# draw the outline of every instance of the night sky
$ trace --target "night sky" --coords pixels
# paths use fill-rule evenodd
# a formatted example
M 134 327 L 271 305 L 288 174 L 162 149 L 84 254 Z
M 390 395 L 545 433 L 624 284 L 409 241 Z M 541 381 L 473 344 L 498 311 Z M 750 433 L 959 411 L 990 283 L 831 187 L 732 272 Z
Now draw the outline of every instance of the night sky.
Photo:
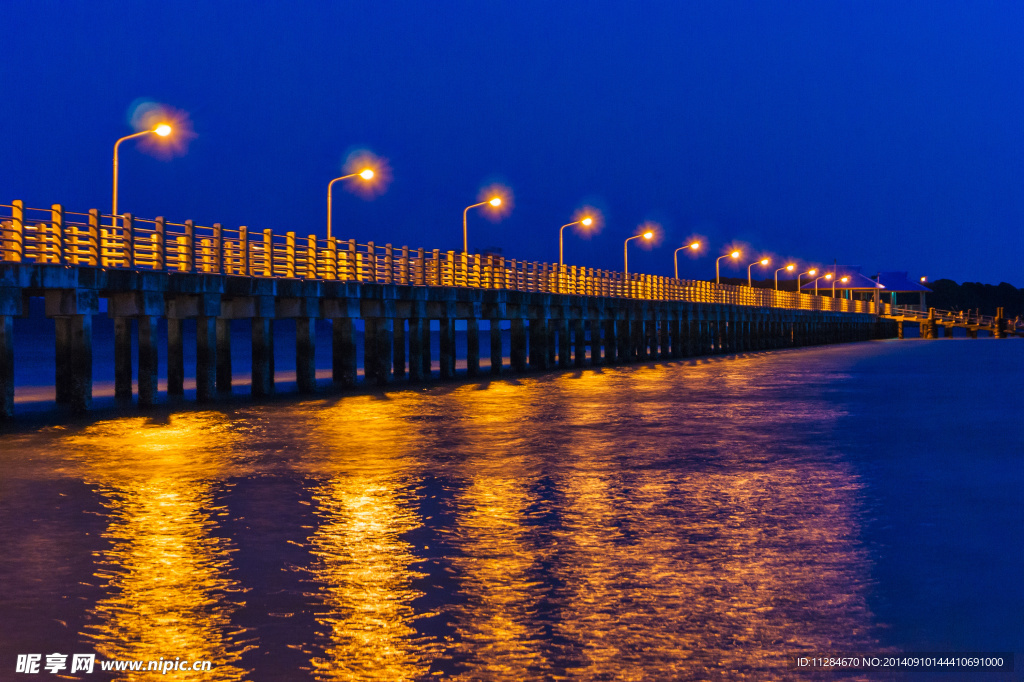
M 514 211 L 500 223 L 470 214 L 470 248 L 501 247 L 506 257 L 557 262 L 557 230 L 585 202 L 604 209 L 603 232 L 586 241 L 567 235 L 567 263 L 622 270 L 622 243 L 645 220 L 661 223 L 660 246 L 645 252 L 631 243 L 630 270 L 671 276 L 673 249 L 695 234 L 709 240 L 710 253 L 683 262 L 682 277 L 714 278 L 714 258 L 735 241 L 750 245 L 736 276 L 763 253 L 808 263 L 862 264 L 865 273 L 907 269 L 913 276 L 1024 285 L 1024 3 L 922 0 L 835 2 L 532 2 L 139 2 L 0 0 L 0 203 L 19 198 L 35 208 L 61 202 L 68 210 L 109 209 L 113 140 L 133 131 L 128 120 L 133 102 L 146 98 L 188 113 L 195 134 L 185 154 L 165 161 L 129 142 L 122 146 L 120 209 L 141 216 L 325 234 L 325 188 L 352 149 L 367 148 L 387 159 L 394 177 L 386 193 L 370 201 L 342 190 L 335 193 L 336 236 L 444 249 L 461 249 L 461 211 L 491 181 L 505 182 L 515 193 Z

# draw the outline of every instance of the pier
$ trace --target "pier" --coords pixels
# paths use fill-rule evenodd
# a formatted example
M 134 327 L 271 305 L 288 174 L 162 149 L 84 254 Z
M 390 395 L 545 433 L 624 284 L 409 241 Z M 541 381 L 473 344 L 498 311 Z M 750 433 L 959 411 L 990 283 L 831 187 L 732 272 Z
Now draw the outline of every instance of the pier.
M 293 233 L 278 234 L 165 221 L 65 211 L 59 204 L 40 211 L 12 201 L 0 216 L 0 416 L 11 417 L 14 404 L 14 317 L 27 314 L 29 297 L 42 297 L 56 330 L 56 402 L 74 412 L 88 411 L 92 400 L 92 319 L 105 298 L 107 315 L 114 319 L 115 396 L 143 407 L 157 402 L 157 330 L 160 317 L 167 322 L 167 394 L 184 394 L 183 324 L 190 319 L 196 328 L 196 401 L 207 402 L 232 392 L 231 320 L 250 320 L 253 397 L 274 393 L 274 325 L 293 325 L 296 337 L 296 383 L 299 394 L 316 392 L 314 320 L 329 319 L 332 327 L 332 385 L 342 391 L 357 384 L 357 319 L 362 321 L 364 381 L 378 385 L 431 379 L 431 361 L 439 359 L 441 380 L 456 377 L 455 320 L 466 322 L 466 376 L 480 375 L 481 321 L 488 323 L 489 375 L 658 360 L 897 337 L 899 322 L 887 304 L 747 287 L 525 261 L 457 252 L 374 245 Z M 431 357 L 430 322 L 440 326 L 440 357 Z M 510 328 L 511 350 L 507 363 L 502 352 L 501 323 Z M 136 335 L 138 376 L 133 378 L 132 334 Z

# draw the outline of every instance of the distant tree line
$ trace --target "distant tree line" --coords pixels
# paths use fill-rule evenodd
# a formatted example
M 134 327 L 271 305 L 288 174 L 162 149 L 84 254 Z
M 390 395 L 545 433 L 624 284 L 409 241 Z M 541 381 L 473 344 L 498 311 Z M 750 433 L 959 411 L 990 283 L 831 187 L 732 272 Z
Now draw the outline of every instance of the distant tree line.
M 925 283 L 932 291 L 927 294 L 926 304 L 937 309 L 955 311 L 980 309 L 980 313 L 986 315 L 994 315 L 998 307 L 1003 307 L 1005 316 L 1009 318 L 1024 317 L 1024 291 L 1004 282 L 997 285 L 967 282 L 959 284 L 947 278 Z M 739 285 L 746 285 L 748 281 L 744 278 L 721 277 L 722 284 Z M 779 280 L 780 290 L 796 291 L 796 280 Z M 774 288 L 774 279 L 752 281 L 753 287 Z M 820 293 L 831 294 L 831 282 L 819 281 Z M 889 301 L 883 292 L 883 301 Z
M 1005 315 L 1009 318 L 1024 316 L 1024 289 L 1019 289 L 1005 282 L 996 285 L 968 282 L 960 284 L 948 279 L 940 279 L 926 284 L 933 291 L 927 295 L 927 305 L 934 308 L 955 311 L 980 309 L 981 314 L 994 315 L 998 307 L 1003 307 Z

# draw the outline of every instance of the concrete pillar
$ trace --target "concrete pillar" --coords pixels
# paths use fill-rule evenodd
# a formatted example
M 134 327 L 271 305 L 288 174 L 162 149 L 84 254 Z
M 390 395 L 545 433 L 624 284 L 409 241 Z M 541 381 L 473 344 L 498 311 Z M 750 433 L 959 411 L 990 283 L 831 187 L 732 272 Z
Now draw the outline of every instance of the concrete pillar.
M 394 379 L 405 379 L 406 375 L 406 320 L 397 318 L 393 320 L 392 355 L 392 374 Z
M 491 319 L 489 336 L 490 338 L 490 345 L 491 373 L 497 375 L 501 373 L 503 361 L 502 339 L 500 321 L 496 319 Z
M 297 389 L 299 393 L 314 393 L 316 389 L 315 362 L 315 318 L 297 317 L 295 321 L 296 327 L 296 375 Z M 218 345 L 218 355 L 220 350 Z
M 545 319 L 532 319 L 529 323 L 529 366 L 531 370 L 545 370 L 548 366 L 549 321 Z
M 557 336 L 560 332 L 559 323 L 557 319 L 553 320 L 549 318 L 545 321 L 546 331 L 545 347 L 547 352 L 545 366 L 547 368 L 551 368 L 555 366 L 556 360 L 556 352 L 557 348 L 556 344 Z
M 363 351 L 363 359 L 364 383 L 369 384 L 376 382 L 376 375 L 379 364 L 378 358 L 376 357 L 377 349 L 376 339 L 378 318 L 364 318 Z
M 615 364 L 618 360 L 618 345 L 619 331 L 617 327 L 618 321 L 613 317 L 606 319 L 603 323 L 603 332 L 601 338 L 601 344 L 603 348 L 602 364 Z M 615 315 L 614 310 L 610 314 Z
M 423 368 L 423 357 L 424 351 L 422 339 L 423 339 L 423 328 L 426 321 L 421 318 L 410 318 L 408 321 L 408 374 L 410 381 L 420 381 L 424 379 Z M 429 348 L 428 351 L 428 360 L 429 358 Z
M 978 333 L 977 328 L 974 328 L 968 327 L 966 331 L 969 338 L 973 339 L 977 339 L 978 337 Z
M 132 319 L 127 317 L 114 317 L 114 360 L 115 382 L 115 398 L 121 402 L 131 402 L 133 389 L 132 347 L 131 337 L 132 327 Z M 60 381 L 57 387 L 58 394 L 57 403 L 62 402 Z M 62 359 L 58 357 L 58 363 Z
M 455 332 L 455 320 L 452 318 L 440 318 L 440 373 L 442 379 L 449 379 L 454 378 L 455 374 L 456 355 Z
M 586 349 L 585 324 L 582 319 L 574 319 L 572 322 L 572 331 L 574 343 L 574 365 L 577 367 L 583 367 L 586 363 Z
M 350 318 L 334 318 L 332 322 L 332 381 L 335 388 L 347 388 L 355 385 L 357 374 L 357 354 L 354 321 Z
M 631 362 L 634 356 L 631 349 L 632 343 L 632 328 L 633 322 L 630 318 L 630 310 L 626 308 L 624 318 L 615 320 L 616 332 L 616 363 L 623 363 Z
M 216 318 L 216 392 L 229 395 L 232 391 L 231 331 L 231 319 Z
M 378 385 L 385 385 L 391 380 L 391 369 L 393 350 L 393 335 L 394 321 L 390 318 L 367 318 L 363 321 L 365 325 L 364 342 L 364 375 L 367 383 L 373 382 Z
M 590 357 L 591 365 L 597 366 L 603 364 L 602 349 L 602 334 L 603 320 L 599 317 L 595 315 L 590 318 L 588 322 L 589 330 L 589 339 Z
M 467 376 L 474 377 L 479 375 L 480 346 L 479 331 L 479 322 L 476 317 L 466 319 L 467 325 Z
M 157 328 L 159 318 L 152 316 L 141 316 L 137 318 L 138 332 L 138 396 L 140 407 L 149 407 L 155 405 L 158 391 L 158 361 Z
M 571 351 L 570 328 L 569 320 L 564 317 L 555 321 L 558 332 L 558 356 L 557 360 L 559 368 L 569 368 L 571 359 L 570 356 Z
M 58 360 L 58 373 L 56 377 L 57 403 L 67 407 L 74 413 L 84 413 L 91 407 L 92 395 L 92 319 L 91 315 L 54 316 L 56 331 L 56 356 Z
M 0 315 L 0 420 L 13 416 L 14 400 L 14 384 L 13 319 L 11 315 Z
M 252 396 L 268 396 L 274 394 L 274 360 L 273 337 L 273 320 L 269 318 L 252 318 L 251 323 L 252 392 Z
M 421 344 L 422 348 L 422 374 L 424 379 L 430 379 L 432 376 L 432 338 L 429 318 L 423 320 Z
M 197 332 L 196 337 L 197 351 L 196 374 L 196 396 L 198 402 L 205 402 L 214 398 L 216 373 L 216 317 L 196 317 Z
M 168 386 L 168 396 L 181 396 L 184 392 L 183 386 L 184 382 L 184 353 L 182 333 L 182 319 L 167 318 L 168 349 L 167 370 Z
M 526 370 L 527 364 L 527 334 L 525 320 L 521 318 L 514 318 L 510 320 L 510 364 L 513 372 L 522 372 Z
M 671 336 L 670 321 L 666 314 L 661 314 L 659 322 L 659 357 L 662 359 L 668 359 L 672 357 L 672 352 L 670 342 Z

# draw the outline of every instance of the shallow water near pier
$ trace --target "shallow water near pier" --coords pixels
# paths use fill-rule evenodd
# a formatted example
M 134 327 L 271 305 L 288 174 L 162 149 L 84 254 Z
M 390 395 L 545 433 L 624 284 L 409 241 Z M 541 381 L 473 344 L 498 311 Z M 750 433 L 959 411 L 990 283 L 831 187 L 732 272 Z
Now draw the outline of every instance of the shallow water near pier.
M 0 435 L 0 679 L 13 679 L 17 654 L 94 653 L 101 659 L 212 661 L 210 673 L 174 672 L 173 679 L 221 680 L 480 679 L 733 680 L 818 679 L 787 668 L 787 655 L 886 652 L 1024 651 L 1024 433 L 1021 429 L 1024 344 L 1018 340 L 888 341 L 535 375 L 348 396 L 141 413 L 54 425 L 22 425 Z M 819 679 L 893 679 L 893 674 L 852 673 Z M 971 679 L 967 676 L 907 673 L 907 679 Z M 1019 673 L 985 673 L 985 680 L 1022 679 Z

